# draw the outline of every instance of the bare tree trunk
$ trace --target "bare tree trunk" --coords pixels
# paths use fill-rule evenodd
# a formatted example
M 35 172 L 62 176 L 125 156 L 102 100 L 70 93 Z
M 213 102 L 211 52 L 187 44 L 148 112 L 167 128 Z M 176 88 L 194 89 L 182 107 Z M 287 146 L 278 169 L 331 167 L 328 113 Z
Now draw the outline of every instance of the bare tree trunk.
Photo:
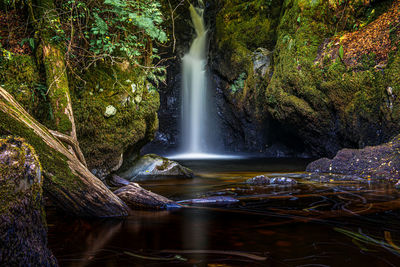
M 0 134 L 10 134 L 19 136 L 24 138 L 36 149 L 43 167 L 44 175 L 44 189 L 55 201 L 63 209 L 68 212 L 78 216 L 110 217 L 121 216 L 127 216 L 128 207 L 102 183 L 99 179 L 95 177 L 77 157 L 76 155 L 66 148 L 62 142 L 52 135 L 46 127 L 42 125 L 29 115 L 15 100 L 7 91 L 0 87 Z

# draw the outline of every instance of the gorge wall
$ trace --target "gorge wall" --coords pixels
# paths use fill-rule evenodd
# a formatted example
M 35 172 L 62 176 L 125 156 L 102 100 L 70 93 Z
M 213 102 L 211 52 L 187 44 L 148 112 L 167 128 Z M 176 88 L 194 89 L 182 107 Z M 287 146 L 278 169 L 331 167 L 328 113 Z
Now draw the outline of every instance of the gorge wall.
M 356 148 L 383 143 L 399 132 L 400 126 L 397 122 L 400 115 L 398 94 L 400 89 L 399 70 L 399 1 L 307 1 L 303 0 L 233 1 L 207 1 L 206 15 L 211 34 L 209 63 L 211 80 L 215 86 L 217 113 L 222 125 L 221 135 L 226 151 L 259 152 L 267 156 L 333 156 L 340 148 L 348 147 Z M 188 48 L 193 35 L 188 27 L 191 21 L 184 8 L 180 7 L 181 15 L 176 21 L 175 31 L 177 39 L 176 59 L 169 70 L 169 85 L 161 90 L 160 129 L 152 148 L 167 148 L 176 145 L 175 137 L 180 135 L 177 125 L 180 109 L 179 91 L 181 82 L 180 71 L 180 57 Z

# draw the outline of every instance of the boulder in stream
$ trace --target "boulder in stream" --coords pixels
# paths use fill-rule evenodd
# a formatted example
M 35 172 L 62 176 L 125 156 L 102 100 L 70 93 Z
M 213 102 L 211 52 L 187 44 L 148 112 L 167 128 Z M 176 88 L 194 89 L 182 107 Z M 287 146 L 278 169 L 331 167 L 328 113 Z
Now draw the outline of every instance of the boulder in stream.
M 271 178 L 265 175 L 261 175 L 254 177 L 247 180 L 246 181 L 247 184 L 254 185 L 293 185 L 297 184 L 297 181 L 291 178 L 285 177 L 273 177 Z
M 398 135 L 389 142 L 378 146 L 368 146 L 362 149 L 343 149 L 339 151 L 333 159 L 323 158 L 313 162 L 307 166 L 307 171 L 314 173 L 329 173 L 351 175 L 355 175 L 366 179 L 397 180 L 400 178 L 400 135 Z
M 132 166 L 120 172 L 119 175 L 123 178 L 132 181 L 155 180 L 165 178 L 192 178 L 194 175 L 192 171 L 176 162 L 160 156 L 153 154 L 149 154 L 138 158 L 135 162 L 133 162 Z

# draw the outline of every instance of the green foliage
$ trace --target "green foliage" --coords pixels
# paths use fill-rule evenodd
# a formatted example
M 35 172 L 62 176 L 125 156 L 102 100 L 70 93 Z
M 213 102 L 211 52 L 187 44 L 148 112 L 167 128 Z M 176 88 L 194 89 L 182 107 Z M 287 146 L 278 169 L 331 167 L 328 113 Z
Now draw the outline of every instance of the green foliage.
M 239 75 L 239 76 L 231 86 L 231 92 L 235 93 L 244 88 L 246 77 L 247 79 L 247 74 L 244 72 Z
M 339 47 L 339 51 L 337 52 L 339 52 L 339 56 L 342 61 L 344 57 L 344 50 L 342 45 Z
M 27 42 L 28 42 L 31 48 L 34 49 L 35 49 L 35 43 L 34 38 L 24 38 L 23 40 L 22 38 L 21 44 L 20 42 L 21 47 Z
M 106 0 L 102 3 L 95 3 L 90 6 L 86 5 L 86 3 L 75 0 L 70 0 L 64 5 L 64 9 L 71 11 L 73 15 L 67 20 L 84 25 L 83 32 L 84 36 L 89 39 L 90 47 L 90 51 L 102 58 L 123 56 L 129 58 L 132 64 L 140 64 L 139 59 L 145 52 L 152 55 L 153 51 L 145 51 L 150 41 L 167 42 L 167 37 L 160 25 L 164 21 L 160 9 L 161 5 L 157 1 L 117 0 Z
M 133 66 L 142 68 L 144 77 L 146 76 L 157 84 L 165 79 L 165 69 L 151 66 L 153 61 L 160 59 L 157 49 L 153 49 L 153 42 L 163 43 L 167 41 L 167 36 L 161 25 L 163 21 L 163 17 L 160 10 L 161 5 L 158 1 L 136 0 L 97 0 L 89 2 L 78 0 L 70 0 L 63 3 L 61 7 L 63 11 L 60 15 L 65 34 L 57 34 L 52 38 L 65 39 L 68 49 L 67 60 L 73 63 L 69 65 L 75 66 L 79 65 L 83 69 L 87 69 L 93 64 L 106 61 L 112 64 L 126 62 Z

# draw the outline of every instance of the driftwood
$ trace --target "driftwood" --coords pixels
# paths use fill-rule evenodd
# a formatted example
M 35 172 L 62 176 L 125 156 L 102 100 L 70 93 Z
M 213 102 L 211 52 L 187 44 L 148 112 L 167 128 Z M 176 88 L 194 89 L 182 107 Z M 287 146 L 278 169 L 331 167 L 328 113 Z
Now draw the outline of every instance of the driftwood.
M 121 198 L 131 209 L 137 209 L 158 210 L 176 208 L 182 207 L 171 200 L 164 197 L 142 188 L 136 183 L 130 183 L 130 184 L 119 189 L 114 192 L 117 196 Z
M 61 141 L 54 137 L 52 133 L 28 114 L 23 108 L 7 91 L 0 87 L 0 134 L 10 134 L 23 137 L 36 149 L 42 164 L 45 178 L 44 183 L 44 190 L 61 208 L 68 212 L 78 216 L 112 217 L 117 216 L 126 216 L 128 207 L 115 195 L 96 177 L 91 173 L 76 155 L 67 149 Z

